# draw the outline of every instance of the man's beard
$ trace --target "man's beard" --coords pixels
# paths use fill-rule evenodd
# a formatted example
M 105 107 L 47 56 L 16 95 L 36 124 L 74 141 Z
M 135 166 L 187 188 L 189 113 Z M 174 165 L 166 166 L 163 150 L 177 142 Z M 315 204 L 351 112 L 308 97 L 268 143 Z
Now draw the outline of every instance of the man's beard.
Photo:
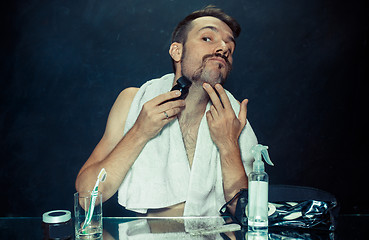
M 182 68 L 182 75 L 190 79 L 195 83 L 208 83 L 213 86 L 218 83 L 223 85 L 226 81 L 227 77 L 230 72 L 232 68 L 232 64 L 229 62 L 228 58 L 219 53 L 215 53 L 213 54 L 208 54 L 203 57 L 201 66 L 196 70 L 192 76 L 185 76 L 183 73 L 183 65 Z M 206 64 L 209 59 L 215 57 L 220 57 L 224 59 L 226 64 L 226 66 L 222 65 L 224 64 L 219 63 L 219 70 L 225 67 L 227 71 L 226 72 L 224 76 L 223 75 L 221 71 L 213 71 L 206 68 L 205 67 Z M 182 61 L 185 56 L 185 48 L 182 57 Z

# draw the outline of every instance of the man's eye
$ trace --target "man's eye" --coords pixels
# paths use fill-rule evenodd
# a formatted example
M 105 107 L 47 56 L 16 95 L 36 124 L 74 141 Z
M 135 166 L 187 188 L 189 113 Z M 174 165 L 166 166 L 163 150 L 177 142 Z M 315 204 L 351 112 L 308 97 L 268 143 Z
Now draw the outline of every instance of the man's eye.
M 203 37 L 202 40 L 206 42 L 210 42 L 211 40 L 211 38 L 207 37 Z

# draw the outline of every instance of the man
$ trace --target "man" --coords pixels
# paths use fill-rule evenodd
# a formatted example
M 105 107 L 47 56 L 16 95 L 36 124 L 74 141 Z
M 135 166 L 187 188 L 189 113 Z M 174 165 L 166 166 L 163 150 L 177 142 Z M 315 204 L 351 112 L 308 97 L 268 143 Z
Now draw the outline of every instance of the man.
M 104 167 L 107 172 L 107 178 L 99 189 L 103 194 L 104 202 L 119 191 L 119 203 L 129 209 L 149 216 L 188 215 L 213 215 L 217 213 L 224 202 L 229 200 L 242 188 L 247 188 L 247 177 L 244 166 L 250 167 L 251 160 L 247 153 L 251 146 L 256 144 L 257 140 L 246 118 L 248 99 L 239 103 L 221 87 L 230 72 L 233 60 L 232 56 L 235 49 L 235 38 L 240 34 L 240 28 L 237 22 L 219 9 L 208 7 L 188 16 L 178 25 L 173 34 L 169 53 L 173 61 L 174 75 L 165 75 L 162 79 L 149 82 L 140 88 L 128 88 L 122 91 L 113 106 L 109 115 L 104 135 L 77 176 L 76 185 L 77 191 L 87 191 L 92 189 L 99 171 Z M 186 100 L 168 101 L 182 94 L 178 91 L 169 91 L 182 75 L 193 81 Z M 244 143 L 240 150 L 239 138 L 242 132 Z M 235 115 L 235 109 L 239 109 L 239 114 Z M 229 210 L 234 211 L 234 203 Z M 241 158 L 246 156 L 246 160 Z

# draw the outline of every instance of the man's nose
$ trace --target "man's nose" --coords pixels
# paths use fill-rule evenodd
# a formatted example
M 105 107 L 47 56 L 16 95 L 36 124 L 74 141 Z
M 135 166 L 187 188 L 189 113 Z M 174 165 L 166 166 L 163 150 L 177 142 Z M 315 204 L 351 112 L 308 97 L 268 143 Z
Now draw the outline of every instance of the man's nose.
M 219 45 L 216 50 L 216 53 L 219 53 L 223 55 L 228 58 L 230 53 L 230 50 L 226 43 L 223 40 Z

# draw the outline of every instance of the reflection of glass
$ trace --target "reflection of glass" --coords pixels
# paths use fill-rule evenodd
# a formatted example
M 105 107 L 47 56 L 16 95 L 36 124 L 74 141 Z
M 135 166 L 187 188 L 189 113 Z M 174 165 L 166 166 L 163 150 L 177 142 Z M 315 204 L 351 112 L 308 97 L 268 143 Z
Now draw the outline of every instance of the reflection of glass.
M 248 231 L 246 234 L 246 235 L 245 239 L 248 240 L 268 240 L 268 232 L 262 231 Z
M 90 203 L 91 199 L 91 192 L 78 192 L 74 194 L 74 199 L 75 221 L 75 235 L 76 239 L 102 239 L 102 194 L 99 192 L 97 196 L 94 208 L 92 215 L 92 218 L 90 223 L 86 228 L 82 229 Z

